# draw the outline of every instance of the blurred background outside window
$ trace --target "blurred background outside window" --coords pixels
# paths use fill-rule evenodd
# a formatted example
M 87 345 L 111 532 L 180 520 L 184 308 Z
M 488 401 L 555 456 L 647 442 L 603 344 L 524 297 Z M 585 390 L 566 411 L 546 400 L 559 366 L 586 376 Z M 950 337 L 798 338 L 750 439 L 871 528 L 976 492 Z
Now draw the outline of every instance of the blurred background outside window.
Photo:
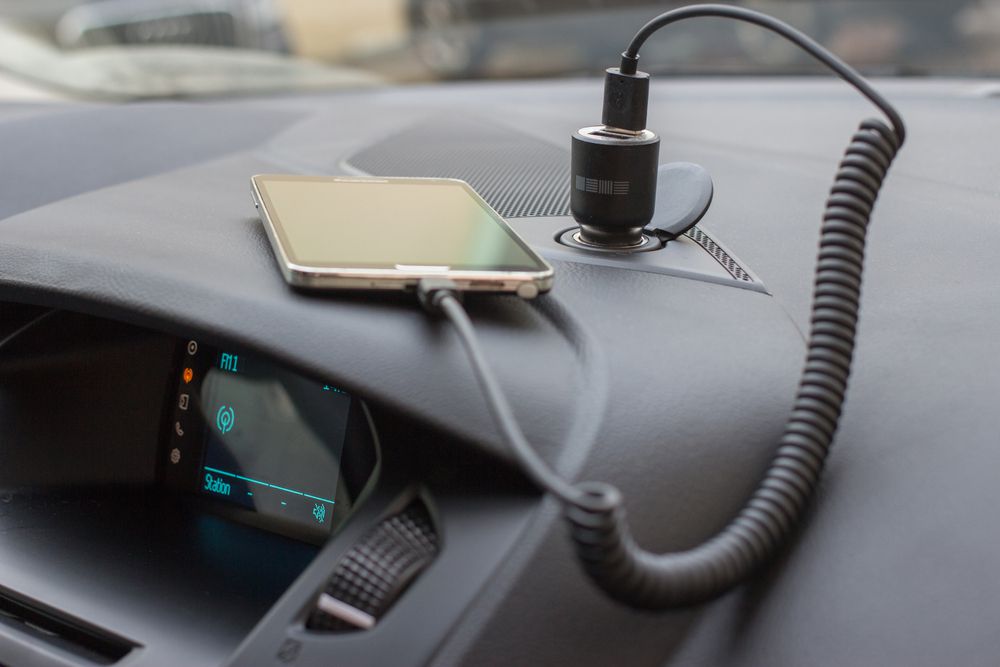
M 100 98 L 176 97 L 333 88 L 395 82 L 595 75 L 612 64 L 636 29 L 655 14 L 688 3 L 641 0 L 0 0 L 0 74 L 13 85 L 28 84 L 69 96 Z M 995 77 L 1000 71 L 1000 0 L 758 0 L 738 3 L 779 16 L 810 34 L 867 74 L 899 76 Z M 704 18 L 662 32 L 643 49 L 643 70 L 680 75 L 813 75 L 821 72 L 796 50 L 756 27 Z

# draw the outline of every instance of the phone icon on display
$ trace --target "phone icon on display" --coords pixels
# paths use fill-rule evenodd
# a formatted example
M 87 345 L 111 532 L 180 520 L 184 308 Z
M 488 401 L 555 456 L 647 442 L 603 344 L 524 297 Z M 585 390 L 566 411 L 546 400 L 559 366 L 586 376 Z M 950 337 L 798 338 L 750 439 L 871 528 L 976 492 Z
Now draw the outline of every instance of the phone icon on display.
M 179 421 L 176 421 L 174 425 L 174 429 L 177 436 L 182 437 L 184 436 L 184 430 L 183 430 Z

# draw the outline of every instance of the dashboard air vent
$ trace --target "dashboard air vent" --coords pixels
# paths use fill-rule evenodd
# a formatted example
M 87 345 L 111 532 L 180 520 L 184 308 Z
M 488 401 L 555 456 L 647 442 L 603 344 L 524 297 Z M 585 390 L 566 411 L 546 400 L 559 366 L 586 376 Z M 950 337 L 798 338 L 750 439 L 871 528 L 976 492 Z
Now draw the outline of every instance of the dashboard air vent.
M 307 627 L 312 630 L 326 632 L 340 632 L 371 629 L 415 579 L 437 556 L 440 540 L 429 511 L 422 501 L 414 501 L 403 511 L 382 521 L 359 540 L 338 562 L 336 567 L 307 622 Z
M 19 632 L 26 634 L 93 664 L 106 665 L 114 664 L 130 653 L 136 645 L 125 640 L 93 627 L 83 622 L 20 600 L 10 595 L 0 592 L 0 623 Z

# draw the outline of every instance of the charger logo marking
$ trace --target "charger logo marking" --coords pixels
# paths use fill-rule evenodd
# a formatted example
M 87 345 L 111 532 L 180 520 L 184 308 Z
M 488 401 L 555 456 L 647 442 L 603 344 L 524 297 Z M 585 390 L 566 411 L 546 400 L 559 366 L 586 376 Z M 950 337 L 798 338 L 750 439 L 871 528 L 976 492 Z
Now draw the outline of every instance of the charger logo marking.
M 628 195 L 630 188 L 630 181 L 616 181 L 612 180 L 587 178 L 583 176 L 575 176 L 575 185 L 576 189 L 584 192 L 606 195 Z

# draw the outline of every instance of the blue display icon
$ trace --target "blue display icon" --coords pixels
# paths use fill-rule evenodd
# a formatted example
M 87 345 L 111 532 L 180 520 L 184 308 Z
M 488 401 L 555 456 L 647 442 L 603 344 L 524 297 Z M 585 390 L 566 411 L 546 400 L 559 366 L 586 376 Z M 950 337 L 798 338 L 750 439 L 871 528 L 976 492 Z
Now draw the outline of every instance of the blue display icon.
M 228 371 L 234 373 L 239 373 L 239 355 L 228 353 L 221 353 L 220 355 L 218 367 L 222 370 Z
M 221 405 L 217 412 L 216 419 L 216 424 L 218 429 L 221 434 L 225 434 L 231 431 L 235 423 L 235 414 L 234 410 L 231 406 Z
M 326 515 L 326 506 L 319 503 L 315 503 L 312 512 L 313 516 L 317 522 L 321 524 L 324 523 Z

